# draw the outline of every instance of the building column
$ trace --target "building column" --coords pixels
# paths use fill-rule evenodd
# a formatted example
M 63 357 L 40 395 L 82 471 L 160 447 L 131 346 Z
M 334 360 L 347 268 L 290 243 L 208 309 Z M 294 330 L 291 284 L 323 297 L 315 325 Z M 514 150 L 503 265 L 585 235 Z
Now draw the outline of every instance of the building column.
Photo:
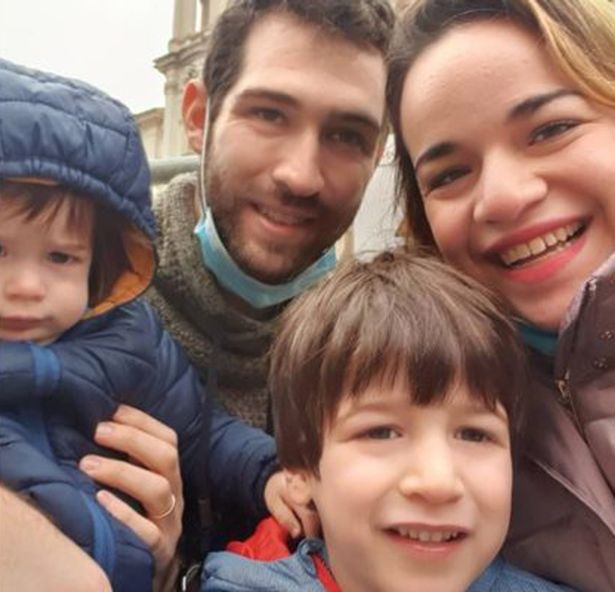
M 196 32 L 196 4 L 197 0 L 175 0 L 173 30 L 173 40 L 179 41 L 188 38 Z

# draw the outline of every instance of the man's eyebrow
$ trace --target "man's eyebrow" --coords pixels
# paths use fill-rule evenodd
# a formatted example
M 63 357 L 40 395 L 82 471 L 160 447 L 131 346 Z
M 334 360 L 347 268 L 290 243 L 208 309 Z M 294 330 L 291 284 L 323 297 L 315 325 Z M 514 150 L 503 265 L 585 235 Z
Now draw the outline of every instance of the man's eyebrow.
M 414 170 L 418 170 L 420 166 L 426 163 L 452 154 L 457 148 L 457 144 L 452 142 L 440 142 L 430 147 L 426 150 L 418 157 L 414 166 Z
M 254 88 L 249 88 L 244 90 L 238 95 L 237 100 L 238 101 L 254 99 L 266 99 L 271 101 L 285 104 L 294 107 L 298 106 L 299 102 L 292 96 L 286 93 L 265 88 L 260 88 L 256 87 Z
M 534 113 L 547 104 L 560 98 L 571 96 L 579 96 L 580 92 L 570 89 L 562 88 L 549 92 L 530 97 L 524 100 L 511 109 L 506 120 L 509 121 L 528 116 Z
M 382 130 L 382 124 L 369 113 L 357 111 L 339 110 L 341 111 L 334 111 L 326 118 L 330 121 L 339 122 L 366 127 L 378 133 Z M 298 107 L 300 103 L 295 97 L 286 93 L 265 88 L 254 87 L 246 89 L 238 95 L 237 101 L 256 99 L 264 99 L 279 103 L 285 104 L 291 107 Z
M 354 125 L 364 127 L 377 134 L 381 132 L 382 128 L 382 124 L 370 114 L 365 112 L 345 111 L 333 111 L 327 119 L 333 123 L 342 123 L 350 125 Z

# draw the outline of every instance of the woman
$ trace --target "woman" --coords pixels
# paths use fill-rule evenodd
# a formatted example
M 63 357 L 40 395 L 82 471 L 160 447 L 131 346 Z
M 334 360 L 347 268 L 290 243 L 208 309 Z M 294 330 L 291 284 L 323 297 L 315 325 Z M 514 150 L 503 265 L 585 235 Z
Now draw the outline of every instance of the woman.
M 400 190 L 407 207 L 408 224 L 415 241 L 437 249 L 445 260 L 499 293 L 518 319 L 525 339 L 530 347 L 533 382 L 528 397 L 526 434 L 518 468 L 512 526 L 506 551 L 510 559 L 533 572 L 589 592 L 615 591 L 615 234 L 615 5 L 607 0 L 410 0 L 405 8 L 391 58 L 388 99 L 396 134 Z

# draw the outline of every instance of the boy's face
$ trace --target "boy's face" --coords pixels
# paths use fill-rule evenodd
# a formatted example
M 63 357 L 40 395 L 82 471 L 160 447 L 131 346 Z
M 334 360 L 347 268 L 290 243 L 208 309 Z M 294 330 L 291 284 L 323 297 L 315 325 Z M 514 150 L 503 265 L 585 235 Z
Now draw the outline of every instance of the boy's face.
M 2 204 L 0 220 L 0 339 L 11 341 L 30 341 L 40 344 L 50 343 L 80 320 L 86 310 L 88 299 L 88 278 L 92 255 L 92 216 L 88 217 L 87 224 L 82 228 L 70 228 L 68 224 L 68 201 L 63 203 L 50 221 L 46 211 L 29 222 L 9 200 Z
M 333 572 L 344 592 L 409 592 L 463 592 L 491 561 L 502 545 L 508 530 L 512 481 L 512 467 L 507 417 L 503 408 L 493 413 L 470 396 L 464 383 L 456 386 L 444 404 L 420 407 L 410 403 L 410 396 L 404 383 L 399 379 L 393 387 L 374 384 L 359 399 L 344 398 L 334 420 L 325 435 L 319 477 L 303 474 L 300 478 L 319 511 Z

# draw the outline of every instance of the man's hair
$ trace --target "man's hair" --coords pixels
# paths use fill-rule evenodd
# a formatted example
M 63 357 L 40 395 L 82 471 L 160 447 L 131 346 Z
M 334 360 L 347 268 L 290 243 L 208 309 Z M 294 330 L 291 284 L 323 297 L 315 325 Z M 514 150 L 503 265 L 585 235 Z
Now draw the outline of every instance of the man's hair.
M 91 217 L 92 223 L 92 261 L 89 273 L 88 286 L 88 306 L 93 307 L 100 303 L 110 294 L 117 279 L 127 270 L 131 268 L 129 260 L 124 248 L 122 237 L 129 223 L 111 209 L 87 197 L 82 196 L 68 188 L 61 186 L 54 186 L 8 181 L 0 179 L 0 208 L 5 208 L 4 204 L 9 203 L 14 206 L 16 214 L 25 216 L 26 220 L 40 219 L 43 224 L 50 224 L 65 203 L 68 207 L 67 231 L 83 228 Z
M 507 411 L 512 436 L 516 432 L 520 405 L 526 378 L 523 350 L 514 327 L 491 295 L 476 282 L 438 260 L 401 249 L 380 254 L 370 262 L 353 261 L 342 265 L 326 280 L 293 302 L 284 314 L 280 330 L 272 352 L 270 376 L 275 432 L 280 463 L 286 468 L 308 470 L 317 476 L 324 435 L 334 418 L 343 396 L 358 397 L 372 384 L 391 386 L 400 376 L 406 380 L 409 390 L 409 402 L 423 406 L 445 401 L 451 389 L 458 381 L 467 385 L 472 396 L 494 410 L 499 402 Z
M 387 51 L 392 34 L 395 17 L 388 0 L 232 0 L 218 19 L 209 39 L 207 54 L 203 74 L 203 79 L 210 100 L 211 120 L 215 122 L 225 97 L 240 76 L 244 60 L 244 52 L 247 39 L 256 22 L 265 16 L 276 12 L 291 15 L 302 21 L 318 26 L 326 33 L 345 39 L 361 47 L 374 49 L 385 55 Z
M 506 19 L 533 33 L 553 59 L 554 67 L 558 67 L 586 96 L 615 108 L 615 4 L 610 0 L 405 0 L 390 52 L 387 91 L 387 104 L 396 139 L 397 181 L 399 198 L 405 203 L 408 228 L 413 238 L 420 244 L 434 248 L 436 244 L 427 220 L 413 165 L 401 135 L 401 101 L 405 79 L 408 72 L 420 54 L 452 28 L 464 23 L 482 20 Z

